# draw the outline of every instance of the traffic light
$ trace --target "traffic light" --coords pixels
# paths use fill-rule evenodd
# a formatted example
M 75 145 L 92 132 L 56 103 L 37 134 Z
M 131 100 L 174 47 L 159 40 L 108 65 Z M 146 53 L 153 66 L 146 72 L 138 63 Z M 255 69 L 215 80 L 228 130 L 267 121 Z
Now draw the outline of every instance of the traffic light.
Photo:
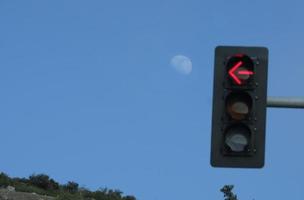
M 218 46 L 215 51 L 214 85 L 213 92 L 212 129 L 211 152 L 211 165 L 215 167 L 259 168 L 264 167 L 265 147 L 265 134 L 266 112 L 267 88 L 268 49 L 264 47 L 246 47 L 224 46 Z

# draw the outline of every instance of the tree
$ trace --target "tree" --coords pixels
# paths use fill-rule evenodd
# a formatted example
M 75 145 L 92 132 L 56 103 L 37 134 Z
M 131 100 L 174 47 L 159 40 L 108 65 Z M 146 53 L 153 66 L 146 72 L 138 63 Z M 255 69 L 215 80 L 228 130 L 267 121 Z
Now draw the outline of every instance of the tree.
M 59 183 L 58 183 L 52 179 L 50 179 L 48 175 L 42 174 L 38 174 L 36 175 L 34 174 L 29 177 L 29 182 L 30 184 L 46 190 L 58 190 L 59 188 Z
M 225 200 L 238 200 L 237 198 L 237 194 L 236 196 L 232 191 L 234 187 L 233 185 L 225 185 L 220 191 L 224 193 Z
M 0 173 L 0 187 L 7 187 L 10 183 L 11 181 L 9 177 L 4 173 Z
M 123 200 L 136 200 L 136 198 L 132 196 L 127 196 L 123 197 Z
M 78 188 L 79 184 L 75 182 L 71 181 L 70 181 L 64 186 L 64 190 L 65 190 L 71 193 L 75 193 L 78 192 Z

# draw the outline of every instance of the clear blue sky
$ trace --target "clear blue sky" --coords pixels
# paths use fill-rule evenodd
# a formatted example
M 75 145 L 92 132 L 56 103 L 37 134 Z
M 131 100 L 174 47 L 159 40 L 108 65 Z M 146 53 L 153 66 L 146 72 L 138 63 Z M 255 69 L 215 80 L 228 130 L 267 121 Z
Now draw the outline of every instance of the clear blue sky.
M 283 199 L 302 200 L 304 174 L 303 143 L 304 137 L 303 124 L 304 112 L 300 110 L 268 109 L 267 123 L 266 164 L 262 170 L 242 169 L 219 169 L 210 167 L 211 113 L 214 49 L 218 45 L 268 46 L 270 54 L 268 95 L 303 95 L 304 73 L 303 54 L 304 50 L 303 1 L 248 0 L 220 1 L 181 0 L 125 1 L 88 1 L 70 0 L 44 1 L 0 0 L 0 115 L 1 153 L 0 170 L 12 176 L 25 177 L 33 173 L 45 173 L 62 183 L 72 180 L 91 189 L 102 187 L 115 188 L 136 196 L 140 200 L 176 200 L 205 199 L 214 200 L 223 199 L 219 189 L 225 184 L 235 184 L 240 199 Z M 179 54 L 190 57 L 194 69 L 190 75 L 180 74 L 170 66 L 171 57 Z

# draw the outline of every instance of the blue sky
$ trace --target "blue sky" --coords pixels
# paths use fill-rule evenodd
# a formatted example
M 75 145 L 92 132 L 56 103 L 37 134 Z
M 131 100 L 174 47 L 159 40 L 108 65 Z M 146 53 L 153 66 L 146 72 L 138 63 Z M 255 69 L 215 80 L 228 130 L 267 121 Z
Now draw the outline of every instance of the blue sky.
M 219 45 L 265 46 L 269 48 L 269 69 L 268 96 L 303 96 L 304 65 L 300 62 L 304 51 L 303 1 L 253 1 L 245 0 L 223 1 L 174 0 L 134 1 L 86 1 L 72 0 L 42 1 L 0 0 L 0 111 L 1 155 L 0 170 L 12 176 L 24 177 L 34 173 L 45 173 L 62 183 L 71 180 L 91 189 L 102 187 L 117 188 L 142 200 L 223 199 L 219 189 L 225 184 L 234 184 L 240 199 L 302 199 L 304 174 L 303 143 L 304 138 L 302 125 L 304 114 L 302 110 L 268 109 L 267 123 L 266 162 L 264 169 L 219 169 L 210 167 L 211 114 L 214 48 Z M 187 75 L 179 73 L 170 66 L 170 59 L 176 55 L 185 55 L 192 60 L 193 72 Z

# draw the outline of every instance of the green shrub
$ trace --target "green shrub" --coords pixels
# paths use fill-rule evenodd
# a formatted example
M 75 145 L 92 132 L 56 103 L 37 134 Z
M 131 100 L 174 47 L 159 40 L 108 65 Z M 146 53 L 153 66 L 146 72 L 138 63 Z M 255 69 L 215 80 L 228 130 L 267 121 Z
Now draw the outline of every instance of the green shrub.
M 36 175 L 34 174 L 29 177 L 29 181 L 28 181 L 30 185 L 32 185 L 36 186 L 45 190 L 58 190 L 59 188 L 59 183 L 55 182 L 52 178 L 51 180 L 48 175 L 42 174 L 38 174 Z
M 83 197 L 78 193 L 79 194 L 72 194 L 65 192 L 64 192 L 60 194 L 56 197 L 56 200 L 82 200 L 85 198 L 81 198 Z
M 65 185 L 63 186 L 65 187 L 63 187 L 65 191 L 69 192 L 70 193 L 75 193 L 79 190 L 78 189 L 79 184 L 72 181 L 70 181 Z
M 9 176 L 4 173 L 1 173 L 0 176 L 0 187 L 8 187 L 6 186 L 10 185 L 11 181 L 12 180 L 8 177 Z
M 136 198 L 132 196 L 126 196 L 121 199 L 125 200 L 136 200 Z
M 15 190 L 20 192 L 35 193 L 40 195 L 55 196 L 56 196 L 56 193 L 52 191 L 48 191 L 43 189 L 36 186 L 30 185 L 23 183 L 14 183 Z
M 34 174 L 30 176 L 29 179 L 30 184 L 38 187 L 44 189 L 48 189 L 50 183 L 49 176 L 44 174 L 40 174 L 36 175 Z
M 49 186 L 49 188 L 47 189 L 54 190 L 59 190 L 60 187 L 58 186 L 60 186 L 58 182 L 57 182 L 52 179 L 50 179 Z

